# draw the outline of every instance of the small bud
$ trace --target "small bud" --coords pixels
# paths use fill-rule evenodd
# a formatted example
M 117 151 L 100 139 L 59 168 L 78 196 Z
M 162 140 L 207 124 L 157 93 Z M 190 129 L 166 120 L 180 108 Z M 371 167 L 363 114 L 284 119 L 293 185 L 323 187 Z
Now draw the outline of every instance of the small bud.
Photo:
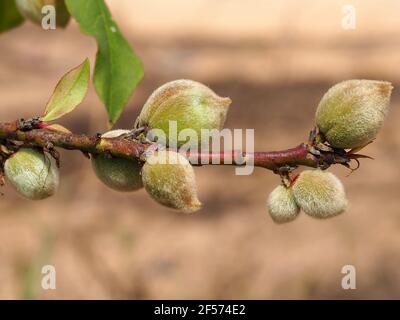
M 51 5 L 54 6 L 56 13 L 56 25 L 61 27 L 65 27 L 68 23 L 70 16 L 68 11 L 65 6 L 64 0 L 16 0 L 16 5 L 20 13 L 27 19 L 39 25 L 43 24 L 42 23 L 42 19 L 47 15 L 44 13 L 42 13 L 42 8 L 47 5 Z
M 305 170 L 299 174 L 292 187 L 295 200 L 298 205 L 304 212 L 313 217 L 318 218 L 327 218 L 335 216 L 343 212 L 347 206 L 347 202 L 343 185 L 337 177 L 331 173 L 323 171 L 318 169 L 319 170 Z
M 268 198 L 267 204 L 270 215 L 274 222 L 279 224 L 289 222 L 295 219 L 298 215 L 300 210 L 294 199 L 293 192 L 291 188 L 287 188 L 283 185 L 279 185 L 271 192 Z
M 109 158 L 103 154 L 99 155 L 92 154 L 92 167 L 97 177 L 107 186 L 112 189 L 123 192 L 135 191 L 143 187 L 141 176 L 141 170 L 142 166 L 138 161 L 122 158 L 113 157 Z M 129 132 L 129 130 L 112 130 L 102 135 L 102 138 L 115 138 L 121 135 Z
M 46 155 L 42 152 L 34 149 L 22 148 L 7 159 L 4 165 L 4 170 L 7 180 L 16 191 L 26 198 L 33 200 L 40 200 L 52 196 L 57 190 L 59 183 L 59 173 L 56 164 Z
M 349 80 L 337 84 L 328 90 L 321 100 L 316 112 L 316 122 L 319 129 L 331 146 L 338 148 L 349 149 L 364 146 L 375 138 L 382 125 L 388 110 L 392 88 L 391 83 L 383 81 L 363 80 Z
M 209 88 L 201 83 L 190 80 L 177 80 L 165 84 L 154 91 L 145 104 L 138 118 L 137 123 L 138 127 L 147 126 L 151 129 L 161 129 L 165 133 L 167 144 L 171 145 L 172 143 L 181 146 L 186 141 L 175 141 L 174 137 L 169 137 L 169 121 L 176 121 L 178 135 L 181 130 L 188 128 L 193 129 L 196 133 L 199 141 L 201 134 L 201 129 L 222 129 L 224 124 L 231 100 L 227 98 L 220 97 Z
M 101 135 L 102 138 L 109 138 L 107 139 L 117 138 L 125 134 L 131 133 L 130 132 L 130 130 L 122 129 L 116 129 L 107 132 Z
M 146 190 L 150 195 L 154 199 L 165 206 L 180 210 L 188 213 L 196 211 L 201 208 L 201 204 L 197 197 L 197 190 L 194 171 L 188 160 L 178 153 L 172 151 L 162 150 L 148 157 L 146 162 L 143 167 L 142 172 L 143 183 Z

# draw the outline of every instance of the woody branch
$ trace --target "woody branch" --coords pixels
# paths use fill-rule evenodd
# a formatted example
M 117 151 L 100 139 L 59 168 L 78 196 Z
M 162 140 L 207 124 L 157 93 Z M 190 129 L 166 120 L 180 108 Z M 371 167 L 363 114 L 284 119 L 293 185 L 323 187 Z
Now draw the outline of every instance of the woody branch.
M 24 145 L 41 147 L 46 149 L 56 147 L 71 150 L 78 150 L 90 154 L 108 154 L 117 157 L 132 159 L 139 159 L 151 144 L 135 140 L 121 137 L 115 138 L 101 138 L 100 135 L 92 136 L 87 135 L 62 132 L 40 127 L 40 123 L 36 124 L 38 128 L 21 127 L 21 121 L 13 121 L 15 122 L 4 123 L 0 122 L 0 144 L 7 144 L 7 142 L 18 142 Z M 278 172 L 280 168 L 293 168 L 301 165 L 311 167 L 324 167 L 339 163 L 346 164 L 351 160 L 344 154 L 338 154 L 334 152 L 312 152 L 313 146 L 309 143 L 303 143 L 293 148 L 279 151 L 256 152 L 252 153 L 240 152 L 239 158 L 233 151 L 226 151 L 219 153 L 211 153 L 192 152 L 185 154 L 190 161 L 195 164 L 216 164 L 211 160 L 216 159 L 220 160 L 219 164 L 228 164 L 224 162 L 227 158 L 232 159 L 231 165 L 245 165 L 252 161 L 254 166 L 264 168 Z M 238 158 L 244 160 L 239 162 Z

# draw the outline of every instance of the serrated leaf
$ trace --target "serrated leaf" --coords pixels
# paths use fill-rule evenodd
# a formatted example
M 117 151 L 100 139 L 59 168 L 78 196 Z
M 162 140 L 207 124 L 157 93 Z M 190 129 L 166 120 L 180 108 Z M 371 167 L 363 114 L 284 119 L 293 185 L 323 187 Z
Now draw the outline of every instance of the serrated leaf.
M 135 55 L 130 46 L 120 31 L 117 25 L 113 20 L 109 11 L 103 0 L 66 0 L 66 5 L 70 13 L 76 20 L 79 24 L 82 31 L 96 38 L 98 47 L 94 76 L 93 79 L 95 88 L 98 95 L 105 105 L 111 125 L 115 123 L 121 114 L 127 103 L 129 97 L 143 76 L 143 69 L 139 58 Z
M 15 0 L 1 0 L 0 3 L 0 32 L 3 32 L 19 25 L 25 20 L 19 12 L 15 4 Z
M 87 58 L 82 64 L 65 74 L 58 83 L 46 107 L 44 115 L 42 119 L 44 121 L 53 121 L 74 110 L 76 106 L 80 104 L 85 96 L 87 91 L 90 73 L 90 68 L 89 61 Z

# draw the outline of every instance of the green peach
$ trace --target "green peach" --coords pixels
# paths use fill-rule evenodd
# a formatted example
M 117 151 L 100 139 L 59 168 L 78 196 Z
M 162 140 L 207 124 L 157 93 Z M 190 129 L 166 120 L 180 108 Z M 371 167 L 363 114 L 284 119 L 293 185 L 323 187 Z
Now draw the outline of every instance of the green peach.
M 56 164 L 46 155 L 42 152 L 35 149 L 22 148 L 7 159 L 4 165 L 4 170 L 7 181 L 17 192 L 26 198 L 33 200 L 37 200 L 44 199 L 53 195 L 57 190 L 59 183 L 59 173 Z
M 320 102 L 316 112 L 316 123 L 319 129 L 331 146 L 338 148 L 349 149 L 364 146 L 375 138 L 382 125 L 388 111 L 392 87 L 391 83 L 383 81 L 363 80 L 349 80 L 337 84 L 330 89 L 323 97 Z
M 344 187 L 339 179 L 331 173 L 317 169 L 318 170 L 306 170 L 300 173 L 292 186 L 295 200 L 298 206 L 307 214 L 313 217 L 322 219 L 335 216 L 341 213 L 346 209 L 347 203 Z
M 195 174 L 193 168 L 187 159 L 178 153 L 171 151 L 162 150 L 148 157 L 142 169 L 142 176 L 144 187 L 151 197 L 161 204 L 168 207 L 173 208 L 188 213 L 196 211 L 201 208 L 201 204 L 197 197 L 197 188 L 195 178 Z
M 147 126 L 151 129 L 161 129 L 165 134 L 168 145 L 175 144 L 180 147 L 186 141 L 176 141 L 169 136 L 169 121 L 176 121 L 178 134 L 183 129 L 190 128 L 195 131 L 199 140 L 201 136 L 201 129 L 222 129 L 224 124 L 231 100 L 227 98 L 220 97 L 208 87 L 198 82 L 190 80 L 176 80 L 171 82 L 167 83 L 155 90 L 146 102 L 137 120 L 137 126 Z
M 290 187 L 288 188 L 282 185 L 279 185 L 271 192 L 268 198 L 267 205 L 270 215 L 274 222 L 279 224 L 289 222 L 294 220 L 299 215 L 300 209 L 297 204 L 294 197 L 292 189 Z
M 110 158 L 102 154 L 100 155 L 92 155 L 92 167 L 97 177 L 106 185 L 110 188 L 122 192 L 126 192 L 138 190 L 143 187 L 141 176 L 141 171 L 142 165 L 136 160 L 114 157 Z M 112 130 L 102 135 L 102 138 L 114 138 L 130 131 L 128 130 Z

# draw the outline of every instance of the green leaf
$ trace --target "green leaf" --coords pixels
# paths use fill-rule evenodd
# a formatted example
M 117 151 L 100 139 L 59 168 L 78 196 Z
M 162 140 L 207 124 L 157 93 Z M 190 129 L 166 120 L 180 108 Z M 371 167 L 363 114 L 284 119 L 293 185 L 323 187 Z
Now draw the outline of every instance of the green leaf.
M 46 129 L 47 129 L 59 132 L 67 133 L 71 133 L 71 131 L 63 126 L 59 124 L 52 124 L 46 127 Z
M 66 28 L 68 24 L 70 19 L 70 15 L 63 0 L 56 0 L 55 6 L 56 8 L 56 25 L 61 27 L 62 28 Z
M 1 0 L 0 3 L 0 32 L 2 32 L 15 27 L 21 24 L 24 20 L 24 19 L 18 11 L 14 0 Z
M 128 101 L 129 97 L 143 76 L 143 70 L 142 65 L 139 59 L 134 53 L 126 40 L 113 20 L 109 11 L 103 0 L 66 0 L 66 5 L 70 13 L 76 20 L 79 24 L 82 32 L 86 33 L 95 37 L 97 41 L 98 47 L 94 76 L 94 85 L 98 95 L 105 105 L 111 125 L 115 123 L 121 114 Z
M 89 61 L 87 58 L 82 64 L 65 74 L 58 83 L 46 107 L 43 119 L 43 121 L 51 121 L 57 119 L 74 110 L 75 107 L 81 103 L 85 96 L 87 91 L 90 73 L 90 68 Z

